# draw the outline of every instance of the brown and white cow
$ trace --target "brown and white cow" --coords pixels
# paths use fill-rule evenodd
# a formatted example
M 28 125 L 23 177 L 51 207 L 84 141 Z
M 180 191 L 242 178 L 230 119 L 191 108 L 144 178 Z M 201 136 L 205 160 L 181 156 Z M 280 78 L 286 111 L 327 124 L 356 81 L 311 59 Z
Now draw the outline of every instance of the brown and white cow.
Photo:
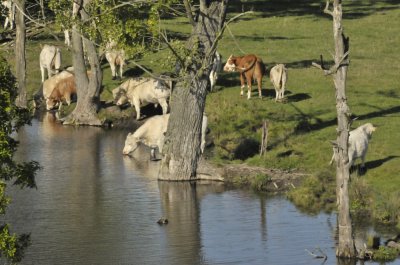
M 166 114 L 168 110 L 168 105 L 167 101 L 171 94 L 172 82 L 166 82 L 162 80 L 158 80 L 154 78 L 144 78 L 140 77 L 138 78 L 131 78 L 124 82 L 119 86 L 112 90 L 113 95 L 116 105 L 120 106 L 128 102 L 135 107 L 136 112 L 137 120 L 139 120 L 141 116 L 140 108 L 149 104 L 160 104 L 162 108 L 164 114 Z
M 47 44 L 43 46 L 41 51 L 39 61 L 40 59 L 40 68 L 41 72 L 42 82 L 44 82 L 45 78 L 45 70 L 47 70 L 47 74 L 50 78 L 53 74 L 57 74 L 59 72 L 61 64 L 61 52 L 59 48 L 55 46 Z
M 49 97 L 46 101 L 46 110 L 50 110 L 54 108 L 58 105 L 60 110 L 64 100 L 69 106 L 70 104 L 72 95 L 76 95 L 77 91 L 76 92 L 75 76 L 72 75 L 62 79 L 55 86 Z
M 240 74 L 241 87 L 241 91 L 240 95 L 243 96 L 243 90 L 245 86 L 245 80 L 246 78 L 248 90 L 247 94 L 247 98 L 250 99 L 251 95 L 251 86 L 253 78 L 257 79 L 258 87 L 259 97 L 262 98 L 262 92 L 261 94 L 262 84 L 262 79 L 265 73 L 265 66 L 261 58 L 253 54 L 249 54 L 244 56 L 235 56 L 231 55 L 228 59 L 223 69 L 227 72 L 239 72 Z
M 276 92 L 276 96 L 275 101 L 281 101 L 285 98 L 284 97 L 285 88 L 288 76 L 287 73 L 287 69 L 284 64 L 277 64 L 271 69 L 270 74 L 270 79 L 274 87 Z

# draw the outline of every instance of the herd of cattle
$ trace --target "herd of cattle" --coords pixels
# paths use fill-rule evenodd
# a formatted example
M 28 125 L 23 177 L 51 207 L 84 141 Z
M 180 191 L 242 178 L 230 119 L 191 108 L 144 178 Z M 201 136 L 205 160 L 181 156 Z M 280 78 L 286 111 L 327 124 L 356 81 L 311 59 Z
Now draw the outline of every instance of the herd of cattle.
M 143 125 L 132 134 L 128 135 L 124 145 L 123 153 L 128 154 L 134 151 L 140 142 L 151 147 L 153 155 L 155 147 L 162 151 L 164 139 L 169 117 L 168 110 L 168 101 L 171 95 L 172 83 L 167 77 L 160 76 L 159 78 L 147 77 L 129 78 L 112 91 L 115 104 L 119 106 L 129 103 L 136 109 L 136 119 L 140 120 L 141 114 L 140 108 L 148 104 L 161 105 L 163 114 L 147 119 Z M 63 103 L 70 104 L 73 96 L 77 94 L 73 68 L 69 67 L 61 71 L 61 49 L 52 45 L 43 45 L 39 58 L 42 84 L 41 93 L 46 102 L 46 109 L 51 110 L 58 107 L 60 109 Z M 244 89 L 247 83 L 247 99 L 251 99 L 252 85 L 253 79 L 257 80 L 258 94 L 262 98 L 262 80 L 266 72 L 266 68 L 261 58 L 253 54 L 241 56 L 230 56 L 222 70 L 228 72 L 239 72 L 241 87 L 240 96 L 244 95 Z M 362 159 L 362 166 L 364 166 L 369 139 L 376 128 L 372 124 L 367 123 L 350 132 L 348 153 L 351 166 L 358 157 Z M 117 78 L 121 80 L 123 76 L 123 68 L 125 64 L 125 55 L 124 51 L 116 48 L 116 42 L 110 41 L 106 46 L 104 55 L 110 66 L 113 80 Z M 270 69 L 270 79 L 276 92 L 275 101 L 283 101 L 288 74 L 284 64 L 278 64 Z M 222 64 L 221 55 L 216 51 L 209 77 L 210 85 L 210 91 L 212 91 L 218 78 L 218 73 L 221 69 Z M 1 3 L 9 12 L 5 19 L 4 28 L 14 29 L 15 5 L 12 0 L 5 0 Z M 201 150 L 203 153 L 205 145 L 205 133 L 207 125 L 207 116 L 203 115 Z M 64 30 L 65 42 L 67 46 L 71 45 L 69 30 Z M 337 147 L 334 147 L 334 153 L 330 163 L 337 159 Z
M 61 71 L 61 53 L 60 48 L 52 45 L 43 45 L 39 58 L 42 82 L 42 94 L 45 101 L 47 110 L 51 110 L 58 107 L 59 110 L 62 107 L 63 103 L 70 104 L 73 96 L 77 94 L 76 84 L 74 78 L 74 71 L 72 67 L 67 68 Z M 141 118 L 141 107 L 152 103 L 156 107 L 161 106 L 163 115 L 166 115 L 168 111 L 168 103 L 173 87 L 170 77 L 160 75 L 158 78 L 152 77 L 143 77 L 129 78 L 114 89 L 112 91 L 114 101 L 117 106 L 121 106 L 128 103 L 135 108 L 136 116 L 137 121 Z M 253 79 L 257 80 L 258 86 L 259 97 L 261 97 L 262 79 L 266 71 L 265 66 L 260 58 L 255 55 L 251 54 L 246 56 L 235 57 L 231 55 L 223 68 L 225 72 L 239 72 L 241 83 L 241 91 L 240 95 L 243 96 L 243 90 L 245 86 L 245 78 L 248 86 L 247 98 L 250 99 Z M 155 122 L 161 122 L 161 118 L 158 119 L 148 119 L 142 127 L 135 134 L 128 136 L 124 151 L 129 150 L 128 146 L 134 146 L 133 141 L 148 143 L 148 144 L 162 149 L 159 143 L 159 139 L 167 126 L 155 126 Z M 113 41 L 106 45 L 105 57 L 110 65 L 113 79 L 117 78 L 122 79 L 123 67 L 125 63 L 125 58 L 123 50 L 116 49 L 116 45 Z M 276 91 L 276 101 L 283 100 L 287 77 L 287 68 L 282 64 L 278 64 L 271 69 L 270 77 L 273 85 Z M 218 78 L 218 73 L 221 69 L 222 64 L 221 55 L 216 51 L 209 77 L 211 91 L 214 87 Z M 207 118 L 205 115 L 203 120 L 206 124 Z

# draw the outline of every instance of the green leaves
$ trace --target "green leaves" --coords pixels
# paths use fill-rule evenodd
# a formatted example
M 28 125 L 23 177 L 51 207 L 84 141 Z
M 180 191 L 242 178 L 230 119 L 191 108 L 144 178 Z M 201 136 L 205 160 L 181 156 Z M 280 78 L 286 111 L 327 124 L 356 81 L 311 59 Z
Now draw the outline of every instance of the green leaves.
M 21 126 L 30 122 L 30 115 L 28 110 L 16 107 L 14 103 L 17 96 L 17 89 L 15 84 L 15 80 L 5 59 L 0 57 L 0 149 L 0 215 L 5 214 L 6 209 L 11 199 L 4 194 L 7 187 L 8 181 L 14 181 L 14 185 L 19 185 L 21 188 L 26 187 L 36 187 L 35 178 L 35 174 L 40 167 L 37 162 L 18 163 L 13 160 L 13 156 L 19 143 L 13 138 L 13 134 L 16 133 Z M 19 237 L 10 233 L 8 224 L 0 224 L 0 257 L 4 257 L 13 262 L 17 262 L 21 260 L 23 255 L 23 250 L 28 246 L 29 240 L 29 235 L 23 235 Z

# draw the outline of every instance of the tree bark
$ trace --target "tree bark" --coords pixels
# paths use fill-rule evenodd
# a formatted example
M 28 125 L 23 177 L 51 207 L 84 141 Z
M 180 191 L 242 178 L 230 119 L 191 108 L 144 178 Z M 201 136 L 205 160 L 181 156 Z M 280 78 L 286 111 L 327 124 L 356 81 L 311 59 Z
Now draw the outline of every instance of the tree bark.
M 75 75 L 75 79 L 77 90 L 77 103 L 73 112 L 64 120 L 64 124 L 85 125 L 101 126 L 101 122 L 97 116 L 99 101 L 100 90 L 102 81 L 102 74 L 99 60 L 96 49 L 92 41 L 83 37 L 77 25 L 75 24 L 72 29 L 73 64 Z M 74 1 L 73 8 L 73 16 L 80 16 L 81 21 L 83 21 L 89 17 L 83 7 L 91 0 L 80 0 Z M 86 69 L 84 55 L 83 42 L 85 42 L 85 46 L 87 50 L 87 54 L 91 70 L 89 75 Z
M 217 41 L 216 36 L 221 29 L 224 22 L 228 0 L 218 0 L 210 1 L 200 0 L 200 13 L 197 24 L 193 27 L 192 34 L 187 44 L 187 48 L 193 51 L 190 57 L 190 62 L 186 61 L 184 66 L 182 66 L 183 78 L 177 84 L 173 91 L 170 104 L 171 108 L 171 112 L 163 150 L 163 157 L 160 169 L 159 179 L 166 180 L 170 180 L 183 181 L 196 179 L 196 174 L 197 164 L 201 154 L 200 150 L 202 119 L 207 91 L 207 86 L 209 81 L 208 77 L 215 52 L 216 45 L 212 44 Z
M 15 46 L 16 66 L 15 64 L 16 70 L 16 75 L 18 83 L 18 96 L 15 103 L 18 107 L 26 108 L 27 106 L 26 78 L 26 62 L 25 53 L 26 33 L 25 18 L 23 13 L 25 12 L 25 0 L 19 0 L 14 2 L 17 6 L 16 11 L 16 35 Z
M 357 255 L 354 242 L 349 206 L 349 201 L 348 186 L 350 175 L 350 168 L 348 156 L 348 143 L 351 120 L 350 119 L 350 110 L 347 104 L 346 89 L 346 82 L 348 63 L 349 40 L 345 36 L 343 32 L 342 19 L 342 0 L 334 0 L 333 5 L 333 28 L 335 48 L 335 65 L 337 65 L 337 70 L 333 75 L 336 92 L 336 103 L 338 126 L 337 130 L 338 156 L 336 173 L 337 187 L 338 219 L 339 241 L 336 252 L 337 257 L 353 258 Z

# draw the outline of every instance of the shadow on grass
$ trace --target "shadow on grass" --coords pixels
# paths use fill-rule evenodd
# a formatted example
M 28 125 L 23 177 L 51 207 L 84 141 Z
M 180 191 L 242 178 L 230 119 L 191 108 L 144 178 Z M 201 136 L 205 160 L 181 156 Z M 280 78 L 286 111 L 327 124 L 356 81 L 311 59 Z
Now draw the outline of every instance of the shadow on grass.
M 365 167 L 367 170 L 377 168 L 381 166 L 385 163 L 393 159 L 398 158 L 400 157 L 400 156 L 394 155 L 381 159 L 378 159 L 373 161 L 369 161 L 365 163 Z
M 234 151 L 234 158 L 236 159 L 245 160 L 248 158 L 252 157 L 257 154 L 259 149 L 260 143 L 257 141 L 253 139 L 243 139 L 239 145 L 238 145 Z
M 249 0 L 245 1 L 232 1 L 228 6 L 228 13 L 239 13 L 247 11 L 254 11 L 258 13 L 242 18 L 242 20 L 251 20 L 254 16 L 259 17 L 270 17 L 274 16 L 278 17 L 291 16 L 301 16 L 312 15 L 318 17 L 330 18 L 329 16 L 323 13 L 325 6 L 325 2 L 318 2 L 307 0 L 299 0 L 295 1 L 291 0 Z M 357 19 L 371 15 L 375 13 L 398 9 L 399 0 L 354 0 L 352 1 L 347 1 L 343 2 L 344 16 L 347 19 Z

